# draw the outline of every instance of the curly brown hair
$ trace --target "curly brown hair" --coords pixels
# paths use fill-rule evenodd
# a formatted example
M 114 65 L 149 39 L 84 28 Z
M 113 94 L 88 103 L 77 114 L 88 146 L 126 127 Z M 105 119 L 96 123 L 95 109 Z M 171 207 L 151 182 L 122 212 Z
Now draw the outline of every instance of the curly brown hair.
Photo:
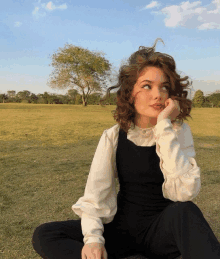
M 131 102 L 129 101 L 132 93 L 133 88 L 140 74 L 144 68 L 149 67 L 156 67 L 162 69 L 165 74 L 170 82 L 168 91 L 169 93 L 169 98 L 175 99 L 179 101 L 180 109 L 180 113 L 175 119 L 172 123 L 176 123 L 182 125 L 184 119 L 189 120 L 185 117 L 191 117 L 190 113 L 192 108 L 192 101 L 186 98 L 188 93 L 185 89 L 193 83 L 188 80 L 188 76 L 181 78 L 179 74 L 176 71 L 176 65 L 174 59 L 170 55 L 163 53 L 155 52 L 155 47 L 158 40 L 160 40 L 164 43 L 161 38 L 157 38 L 153 46 L 151 47 L 146 47 L 140 46 L 138 51 L 134 52 L 127 61 L 126 65 L 122 65 L 119 70 L 119 73 L 117 77 L 117 84 L 107 89 L 107 96 L 111 90 L 119 87 L 117 93 L 116 110 L 112 111 L 114 119 L 119 123 L 121 129 L 122 129 L 127 133 L 130 127 L 132 121 L 134 124 L 135 114 L 134 100 Z

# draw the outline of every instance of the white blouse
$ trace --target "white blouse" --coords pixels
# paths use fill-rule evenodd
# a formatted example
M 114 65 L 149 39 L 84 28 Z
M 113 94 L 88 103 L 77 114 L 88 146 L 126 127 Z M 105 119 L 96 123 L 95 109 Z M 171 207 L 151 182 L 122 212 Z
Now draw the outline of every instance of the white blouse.
M 193 138 L 189 125 L 183 121 L 182 127 L 177 123 L 172 124 L 170 118 L 159 120 L 156 125 L 150 128 L 143 129 L 138 127 L 133 124 L 129 130 L 127 136 L 128 139 L 138 146 L 152 146 L 156 144 L 156 152 L 160 159 L 159 165 L 164 177 L 164 181 L 162 185 L 162 190 L 164 198 L 169 199 L 175 202 L 179 201 L 183 202 L 192 200 L 197 196 L 201 188 L 200 173 L 200 169 L 197 165 L 195 158 L 195 154 Z M 92 162 L 84 193 L 72 207 L 73 212 L 81 218 L 82 233 L 84 236 L 83 242 L 86 244 L 95 242 L 105 244 L 105 240 L 103 236 L 104 229 L 103 224 L 111 223 L 117 211 L 116 179 L 118 175 L 116 164 L 116 152 L 120 126 L 117 124 L 112 127 L 104 131 L 99 142 Z

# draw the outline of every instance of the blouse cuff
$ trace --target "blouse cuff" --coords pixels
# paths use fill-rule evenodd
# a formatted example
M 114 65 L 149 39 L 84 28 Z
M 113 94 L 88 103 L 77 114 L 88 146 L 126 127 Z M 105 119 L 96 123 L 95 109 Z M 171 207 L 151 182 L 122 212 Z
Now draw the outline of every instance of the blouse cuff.
M 105 244 L 105 240 L 103 236 L 104 228 L 102 221 L 100 218 L 90 217 L 92 216 L 87 216 L 87 214 L 83 212 L 82 214 L 81 223 L 82 233 L 84 237 L 83 240 L 84 244 L 93 243 L 102 243 L 103 245 Z

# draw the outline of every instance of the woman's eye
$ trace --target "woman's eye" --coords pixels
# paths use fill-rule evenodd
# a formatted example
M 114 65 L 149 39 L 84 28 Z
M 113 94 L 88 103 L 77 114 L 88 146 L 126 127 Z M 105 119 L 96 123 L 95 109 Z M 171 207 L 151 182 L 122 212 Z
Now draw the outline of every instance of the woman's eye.
M 147 87 L 145 86 L 151 87 L 148 85 L 144 85 L 143 88 Z
M 167 91 L 169 87 L 167 86 L 163 86 L 163 89 L 164 87 Z
M 151 89 L 151 86 L 149 85 L 145 85 L 141 88 L 150 87 Z M 168 90 L 168 86 L 164 86 L 161 88 L 165 88 L 165 90 Z

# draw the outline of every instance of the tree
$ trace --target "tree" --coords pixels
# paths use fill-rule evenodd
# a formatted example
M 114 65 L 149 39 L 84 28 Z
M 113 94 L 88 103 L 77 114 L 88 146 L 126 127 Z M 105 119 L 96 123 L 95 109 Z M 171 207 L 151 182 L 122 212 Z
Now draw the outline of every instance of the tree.
M 107 97 L 107 102 L 111 105 L 116 105 L 117 95 L 117 93 L 113 92 L 115 93 L 110 93 L 110 97 L 108 99 Z
M 78 91 L 75 89 L 69 89 L 67 95 L 67 96 L 69 100 L 70 105 L 71 104 L 75 104 L 77 93 L 78 95 Z
M 5 102 L 8 98 L 9 97 L 5 94 L 0 94 L 0 102 L 5 103 Z
M 69 99 L 67 95 L 63 95 L 59 94 L 61 95 L 57 95 L 57 97 L 59 100 L 59 104 L 68 104 L 69 103 Z
M 11 91 L 7 91 L 7 94 L 9 98 L 15 98 L 16 94 L 16 91 L 12 90 Z
M 24 101 L 24 100 L 30 102 L 30 98 L 31 92 L 27 90 L 23 90 L 25 91 L 21 91 L 16 94 L 16 97 Z
M 82 96 L 79 94 L 77 94 L 75 101 L 75 103 L 76 105 L 84 103 L 82 101 Z
M 63 48 L 59 48 L 57 52 L 51 56 L 52 61 L 51 65 L 54 69 L 48 81 L 48 85 L 52 88 L 65 89 L 69 87 L 72 88 L 77 88 L 81 93 L 83 105 L 86 107 L 89 95 L 94 92 L 100 92 L 107 87 L 106 83 L 110 80 L 111 71 L 111 65 L 108 60 L 103 57 L 104 54 L 100 52 L 96 52 L 69 44 L 66 44 Z
M 211 105 L 213 109 L 213 103 L 211 102 L 210 101 L 208 96 L 204 96 L 204 100 L 203 107 L 211 107 Z
M 32 93 L 30 97 L 30 99 L 31 103 L 35 103 L 36 104 L 38 100 L 38 96 L 33 93 Z
M 61 101 L 60 97 L 55 94 L 50 94 L 52 95 L 49 95 L 48 99 L 48 103 L 51 104 L 62 104 L 62 99 Z
M 49 103 L 50 95 L 46 92 L 44 92 L 44 94 L 42 96 L 43 99 L 45 104 L 48 104 Z
M 208 95 L 206 98 L 207 101 L 211 104 L 212 108 L 214 107 L 218 107 L 218 103 L 220 102 L 220 93 L 217 89 L 217 91 L 213 93 Z
M 116 105 L 117 97 L 117 92 L 113 92 L 108 94 L 106 93 L 100 101 L 100 104 L 105 105 Z
M 193 103 L 195 107 L 197 107 L 201 108 L 203 105 L 205 101 L 204 95 L 202 91 L 201 90 L 197 90 L 195 93 L 193 100 Z
M 99 104 L 101 94 L 100 96 L 100 93 L 93 93 L 92 95 L 91 93 L 89 100 L 88 99 L 88 104 L 94 105 Z

